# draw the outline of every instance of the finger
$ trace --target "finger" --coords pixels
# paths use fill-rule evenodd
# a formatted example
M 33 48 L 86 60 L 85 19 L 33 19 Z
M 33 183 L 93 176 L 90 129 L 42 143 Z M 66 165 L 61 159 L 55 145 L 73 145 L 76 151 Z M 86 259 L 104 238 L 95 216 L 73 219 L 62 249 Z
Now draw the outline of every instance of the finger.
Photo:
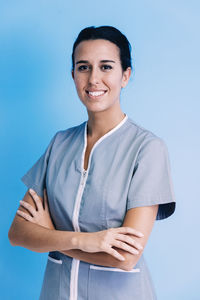
M 116 247 L 124 250 L 131 253 L 132 254 L 136 255 L 139 254 L 139 251 L 123 242 L 115 240 L 112 244 Z
M 106 252 L 111 255 L 117 259 L 121 261 L 124 261 L 126 259 L 114 249 L 113 248 L 109 248 L 104 252 Z
M 139 243 L 129 236 L 122 234 L 118 234 L 114 237 L 117 239 L 121 241 L 123 241 L 131 245 L 140 250 L 144 249 L 143 248 L 143 246 Z
M 35 216 L 36 212 L 35 208 L 33 208 L 33 206 L 26 202 L 22 200 L 20 200 L 20 204 L 28 210 L 32 215 L 33 216 Z
M 143 237 L 144 235 L 144 234 L 137 230 L 131 227 L 120 227 L 116 228 L 118 232 L 123 233 L 129 233 L 135 235 L 139 237 Z
M 34 223 L 34 221 L 32 217 L 24 212 L 20 211 L 22 210 L 17 210 L 17 214 L 19 215 L 28 221 L 30 221 Z
M 33 189 L 29 189 L 29 192 L 33 199 L 36 205 L 38 211 L 39 211 L 43 210 L 42 202 L 37 194 Z

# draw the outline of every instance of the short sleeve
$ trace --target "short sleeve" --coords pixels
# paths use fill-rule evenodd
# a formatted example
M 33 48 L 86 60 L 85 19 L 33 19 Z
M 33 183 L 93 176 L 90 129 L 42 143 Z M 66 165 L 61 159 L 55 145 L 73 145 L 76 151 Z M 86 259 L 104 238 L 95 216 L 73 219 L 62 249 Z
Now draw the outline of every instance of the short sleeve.
M 29 188 L 27 189 L 31 188 L 34 189 L 39 196 L 43 197 L 43 193 L 44 189 L 46 186 L 46 174 L 49 158 L 51 153 L 52 147 L 55 141 L 56 135 L 58 134 L 55 134 L 53 138 L 51 140 L 43 155 L 39 158 L 36 162 L 27 172 L 21 179 L 24 184 Z
M 156 220 L 160 220 L 168 217 L 175 212 L 175 198 L 173 185 L 171 175 L 170 164 L 168 152 L 167 147 L 164 141 L 159 137 L 154 137 L 144 142 L 139 151 L 128 193 L 127 204 L 127 210 L 131 208 L 145 206 L 149 206 L 159 204 L 158 214 L 157 212 Z

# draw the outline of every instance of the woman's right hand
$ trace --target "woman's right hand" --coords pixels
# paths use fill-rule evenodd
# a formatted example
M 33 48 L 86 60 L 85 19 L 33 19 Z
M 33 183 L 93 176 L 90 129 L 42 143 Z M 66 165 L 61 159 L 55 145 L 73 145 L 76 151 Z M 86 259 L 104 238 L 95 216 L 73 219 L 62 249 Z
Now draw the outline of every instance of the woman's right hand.
M 125 260 L 123 256 L 116 251 L 116 250 L 111 247 L 116 247 L 137 255 L 139 252 L 137 249 L 141 250 L 143 247 L 131 237 L 126 234 L 130 234 L 141 237 L 145 236 L 140 232 L 130 227 L 118 227 L 116 228 L 109 228 L 109 229 L 96 232 L 89 232 L 85 233 L 81 232 L 77 240 L 78 248 L 79 249 L 86 252 L 105 252 L 111 255 L 117 259 L 121 261 Z

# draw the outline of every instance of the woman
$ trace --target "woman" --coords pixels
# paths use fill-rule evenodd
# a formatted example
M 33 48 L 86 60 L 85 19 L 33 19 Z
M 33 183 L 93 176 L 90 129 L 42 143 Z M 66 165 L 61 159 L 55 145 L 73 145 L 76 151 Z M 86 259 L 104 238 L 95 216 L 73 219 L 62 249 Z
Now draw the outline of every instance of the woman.
M 22 179 L 29 189 L 26 193 L 9 231 L 9 238 L 12 245 L 19 245 L 38 252 L 49 252 L 41 293 L 40 300 L 49 300 L 68 299 L 72 300 L 87 299 L 96 300 L 109 299 L 143 300 L 157 299 L 149 271 L 143 256 L 143 251 L 152 229 L 155 220 L 165 219 L 175 211 L 175 200 L 171 177 L 167 147 L 162 139 L 146 129 L 138 125 L 120 109 L 120 92 L 128 83 L 132 68 L 131 64 L 130 45 L 126 37 L 116 28 L 109 26 L 100 27 L 89 27 L 82 30 L 74 43 L 72 57 L 72 76 L 80 99 L 87 110 L 88 120 L 78 125 L 56 133 L 45 152 Z

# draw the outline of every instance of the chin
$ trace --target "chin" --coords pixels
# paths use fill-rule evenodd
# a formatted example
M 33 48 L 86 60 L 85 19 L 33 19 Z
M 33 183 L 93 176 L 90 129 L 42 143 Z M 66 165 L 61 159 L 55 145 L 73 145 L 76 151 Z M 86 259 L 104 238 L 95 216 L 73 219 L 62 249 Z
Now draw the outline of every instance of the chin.
M 90 112 L 95 113 L 109 111 L 110 109 L 110 107 L 103 107 L 99 108 L 101 107 L 97 108 L 86 107 L 87 111 Z
M 105 101 L 101 101 L 94 103 L 96 102 L 92 103 L 93 102 L 88 103 L 88 101 L 82 101 L 81 99 L 82 104 L 84 105 L 88 112 L 89 111 L 94 113 L 97 112 L 101 112 L 105 111 L 109 110 L 108 111 L 112 109 L 116 104 L 116 102 L 109 103 Z

